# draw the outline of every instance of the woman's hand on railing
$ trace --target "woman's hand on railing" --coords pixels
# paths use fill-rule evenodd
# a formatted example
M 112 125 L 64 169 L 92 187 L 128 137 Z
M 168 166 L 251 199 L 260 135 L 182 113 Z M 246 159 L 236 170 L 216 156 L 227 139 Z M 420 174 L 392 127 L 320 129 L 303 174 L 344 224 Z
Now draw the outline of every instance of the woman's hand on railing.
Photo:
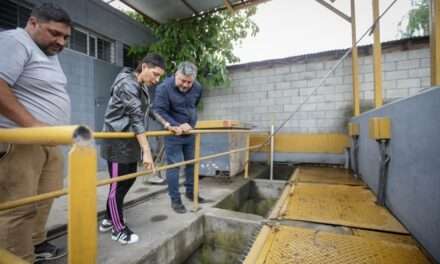
M 144 153 L 143 151 L 143 163 L 144 167 L 147 171 L 151 171 L 154 175 L 156 169 L 150 152 L 145 151 Z

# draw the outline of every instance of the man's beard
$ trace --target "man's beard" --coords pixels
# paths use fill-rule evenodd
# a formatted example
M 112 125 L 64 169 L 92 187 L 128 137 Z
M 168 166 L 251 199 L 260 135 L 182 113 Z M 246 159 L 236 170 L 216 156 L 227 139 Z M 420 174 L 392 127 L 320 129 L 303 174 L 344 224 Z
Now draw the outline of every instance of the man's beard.
M 53 45 L 41 45 L 37 43 L 37 44 L 42 51 L 48 56 L 53 56 L 59 53 L 63 50 L 63 47 L 61 47 Z M 55 50 L 56 48 L 56 51 L 52 51 Z M 53 48 L 53 49 L 50 48 L 54 47 Z

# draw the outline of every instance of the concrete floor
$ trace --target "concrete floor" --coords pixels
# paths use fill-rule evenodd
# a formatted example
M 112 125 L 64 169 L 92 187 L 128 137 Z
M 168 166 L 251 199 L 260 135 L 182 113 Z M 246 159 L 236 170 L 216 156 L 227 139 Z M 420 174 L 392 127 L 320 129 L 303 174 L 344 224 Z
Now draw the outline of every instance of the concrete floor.
M 181 263 L 187 258 L 201 245 L 203 238 L 204 214 L 224 215 L 228 219 L 231 213 L 221 209 L 213 208 L 216 204 L 227 196 L 241 188 L 247 182 L 241 175 L 230 179 L 208 177 L 201 179 L 201 195 L 213 201 L 213 202 L 201 205 L 201 210 L 191 213 L 192 203 L 183 197 L 181 198 L 188 210 L 187 214 L 177 214 L 171 208 L 166 186 L 144 184 L 140 177 L 127 195 L 126 202 L 131 203 L 147 197 L 146 201 L 124 209 L 128 226 L 141 237 L 139 242 L 131 245 L 122 245 L 118 242 L 112 241 L 110 233 L 99 233 L 98 250 L 98 256 L 97 263 Z M 67 200 L 65 196 L 56 200 L 48 222 L 48 230 L 64 229 L 67 222 Z M 98 192 L 98 208 L 101 213 L 105 208 L 108 187 L 99 187 Z M 255 224 L 264 219 L 261 217 L 233 212 L 236 218 L 248 220 Z M 66 247 L 66 235 L 52 241 L 60 246 Z M 263 167 L 255 166 L 251 171 L 251 177 L 265 171 Z M 67 258 L 58 260 L 45 263 L 67 263 Z M 107 177 L 106 173 L 99 173 L 100 178 Z M 181 192 L 185 191 L 182 186 Z

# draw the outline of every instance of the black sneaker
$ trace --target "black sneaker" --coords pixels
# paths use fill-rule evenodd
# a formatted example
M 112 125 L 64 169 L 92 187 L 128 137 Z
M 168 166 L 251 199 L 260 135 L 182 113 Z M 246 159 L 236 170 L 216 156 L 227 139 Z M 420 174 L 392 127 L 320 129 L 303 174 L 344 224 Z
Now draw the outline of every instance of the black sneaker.
M 113 229 L 112 232 L 112 240 L 117 241 L 122 244 L 130 244 L 135 243 L 139 241 L 139 236 L 131 231 L 126 225 L 125 228 L 118 232 Z
M 177 213 L 182 214 L 186 213 L 187 211 L 185 207 L 182 203 L 183 202 L 172 202 L 171 205 L 172 209 Z
M 39 262 L 49 260 L 54 260 L 66 256 L 66 251 L 59 248 L 46 241 L 43 242 L 37 245 L 35 245 L 34 250 L 35 258 L 35 262 Z
M 101 232 L 105 232 L 110 231 L 113 227 L 112 221 L 108 219 L 103 219 L 100 224 L 99 227 L 99 231 Z
M 185 193 L 185 197 L 191 201 L 194 201 L 194 197 L 193 193 Z M 206 199 L 200 196 L 198 196 L 198 202 L 201 203 L 207 203 L 210 202 Z

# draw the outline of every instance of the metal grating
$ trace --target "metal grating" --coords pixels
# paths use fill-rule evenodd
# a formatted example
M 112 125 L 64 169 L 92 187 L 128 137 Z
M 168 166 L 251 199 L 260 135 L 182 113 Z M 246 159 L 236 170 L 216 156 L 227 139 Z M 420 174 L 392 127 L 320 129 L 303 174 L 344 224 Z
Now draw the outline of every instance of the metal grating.
M 392 242 L 371 237 L 360 237 L 348 235 L 344 235 L 315 230 L 292 227 L 281 226 L 272 229 L 261 252 L 258 257 L 257 264 L 290 264 L 294 263 L 315 264 L 343 264 L 347 263 L 360 264 L 415 264 L 430 263 L 419 249 L 413 245 Z
M 297 169 L 300 170 L 297 181 L 299 182 L 320 183 L 334 184 L 357 185 L 365 185 L 362 181 L 354 178 L 352 173 L 349 170 L 341 168 L 316 167 L 315 167 L 301 167 Z
M 282 219 L 299 220 L 330 224 L 394 232 L 407 234 L 408 232 L 386 209 L 375 204 L 375 198 L 369 190 L 362 186 L 331 185 L 323 184 L 298 183 L 293 187 L 293 192 L 287 201 L 286 212 L 282 212 Z
M 372 238 L 374 238 L 388 241 L 397 243 L 401 243 L 413 245 L 417 245 L 416 241 L 409 235 L 384 232 L 380 232 L 364 230 L 360 229 L 352 229 L 353 235 L 361 237 Z

